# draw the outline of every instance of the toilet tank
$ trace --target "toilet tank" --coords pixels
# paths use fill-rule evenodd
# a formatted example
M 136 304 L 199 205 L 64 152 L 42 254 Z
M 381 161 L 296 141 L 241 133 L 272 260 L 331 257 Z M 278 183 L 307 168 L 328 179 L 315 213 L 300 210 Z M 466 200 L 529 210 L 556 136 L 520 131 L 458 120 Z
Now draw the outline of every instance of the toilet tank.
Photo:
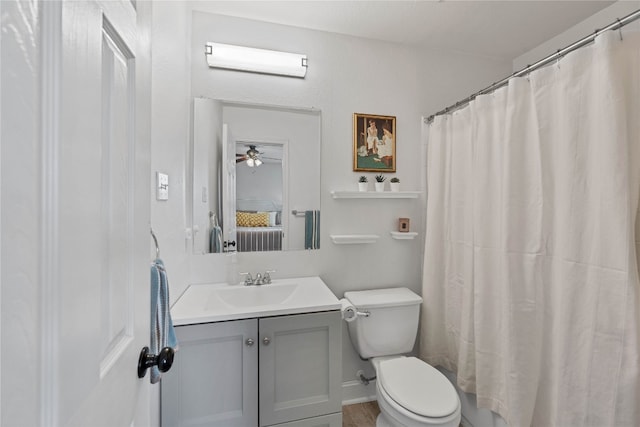
M 358 354 L 365 359 L 373 357 L 396 355 L 410 352 L 413 348 L 417 334 L 419 319 L 419 310 L 422 298 L 407 288 L 390 288 L 383 289 L 347 292 L 343 295 L 360 312 L 369 312 L 369 317 L 359 315 L 354 322 L 348 322 L 348 327 L 350 338 Z

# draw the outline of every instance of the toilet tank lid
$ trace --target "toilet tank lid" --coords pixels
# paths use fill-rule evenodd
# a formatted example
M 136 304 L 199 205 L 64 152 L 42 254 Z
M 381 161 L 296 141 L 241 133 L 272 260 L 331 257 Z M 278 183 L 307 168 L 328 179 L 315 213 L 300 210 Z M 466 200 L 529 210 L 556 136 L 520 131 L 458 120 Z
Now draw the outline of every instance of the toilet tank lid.
M 344 297 L 350 301 L 354 306 L 360 309 L 379 307 L 416 305 L 422 303 L 422 298 L 411 290 L 405 287 L 391 288 L 360 291 L 353 291 L 345 292 Z

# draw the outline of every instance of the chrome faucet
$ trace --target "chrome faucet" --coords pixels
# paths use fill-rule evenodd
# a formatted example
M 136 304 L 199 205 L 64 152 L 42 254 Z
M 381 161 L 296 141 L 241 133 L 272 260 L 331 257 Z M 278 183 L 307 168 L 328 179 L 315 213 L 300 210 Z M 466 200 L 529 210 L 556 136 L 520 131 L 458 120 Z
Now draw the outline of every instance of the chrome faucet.
M 256 285 L 263 285 L 264 283 L 262 275 L 259 273 L 257 273 L 255 278 L 254 283 Z
M 271 273 L 275 272 L 275 270 L 268 270 L 262 275 L 261 273 L 257 273 L 254 280 L 250 272 L 240 273 L 240 275 L 246 276 L 244 282 L 244 286 L 250 286 L 254 285 L 258 286 L 263 285 L 270 284 L 272 281 L 270 274 Z
M 244 273 L 238 273 L 241 275 L 245 275 L 244 285 L 247 286 L 253 285 L 254 284 L 254 280 L 252 277 L 250 272 L 246 272 Z
M 266 270 L 263 276 L 263 283 L 266 284 L 270 284 L 272 281 L 270 274 L 275 272 L 275 270 Z

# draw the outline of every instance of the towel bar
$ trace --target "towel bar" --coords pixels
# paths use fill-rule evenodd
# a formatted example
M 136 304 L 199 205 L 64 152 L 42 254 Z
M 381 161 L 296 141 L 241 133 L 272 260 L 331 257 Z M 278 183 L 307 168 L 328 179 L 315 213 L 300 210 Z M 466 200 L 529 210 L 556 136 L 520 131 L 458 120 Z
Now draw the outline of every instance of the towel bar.
M 156 250 L 156 258 L 159 258 L 160 251 L 159 248 L 158 241 L 151 227 L 150 229 L 150 233 L 154 241 Z

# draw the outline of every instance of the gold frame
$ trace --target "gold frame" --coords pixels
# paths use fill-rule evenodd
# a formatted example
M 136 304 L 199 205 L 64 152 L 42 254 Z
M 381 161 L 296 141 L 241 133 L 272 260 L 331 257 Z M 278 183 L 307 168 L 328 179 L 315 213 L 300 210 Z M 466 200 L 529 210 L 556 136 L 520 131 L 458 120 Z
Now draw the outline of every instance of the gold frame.
M 396 172 L 396 117 L 379 115 L 355 113 L 353 115 L 353 171 L 358 172 L 369 172 L 392 173 Z M 393 146 L 391 148 L 387 147 L 389 143 Z

